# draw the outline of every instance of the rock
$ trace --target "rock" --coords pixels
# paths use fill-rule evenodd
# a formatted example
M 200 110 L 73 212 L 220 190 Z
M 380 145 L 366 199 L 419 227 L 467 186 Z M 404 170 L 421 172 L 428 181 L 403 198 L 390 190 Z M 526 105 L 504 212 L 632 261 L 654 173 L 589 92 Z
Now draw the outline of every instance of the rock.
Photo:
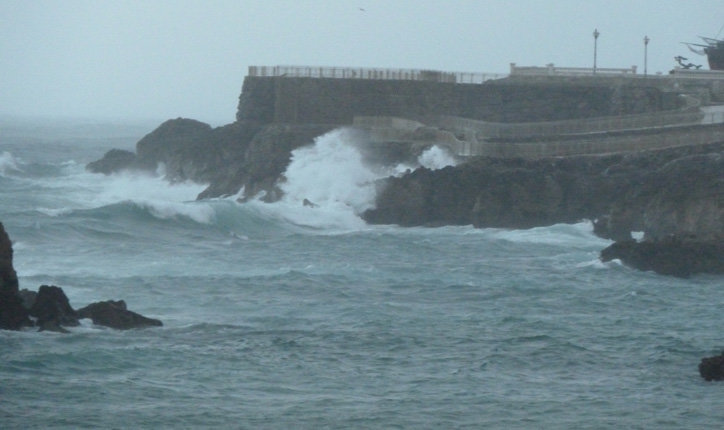
M 25 289 L 21 289 L 18 294 L 22 302 L 24 308 L 29 311 L 33 306 L 37 298 L 38 292 Z
M 127 310 L 126 304 L 123 300 L 115 301 L 110 300 L 106 301 L 93 303 L 77 311 L 79 318 L 90 318 L 94 324 L 122 330 L 155 326 L 163 326 L 162 322 L 156 319 L 148 318 L 134 312 Z
M 18 293 L 18 278 L 13 266 L 13 253 L 12 244 L 8 235 L 6 232 L 2 223 L 0 223 L 0 329 L 17 330 L 23 327 L 33 325 L 28 316 L 28 311 L 23 306 L 22 301 Z
M 16 294 L 4 292 L 0 292 L 0 329 L 9 330 L 18 330 L 24 327 L 34 325 L 28 316 L 28 311 L 23 306 L 22 299 Z
M 202 183 L 219 155 L 218 149 L 211 140 L 212 129 L 208 124 L 195 120 L 183 118 L 176 119 L 167 121 L 141 139 L 136 146 L 136 152 L 140 166 L 145 169 L 155 171 L 160 162 L 164 164 L 166 178 L 173 181 L 193 180 Z
M 724 142 L 614 155 L 557 157 L 536 159 L 499 159 L 480 157 L 459 165 L 438 170 L 418 169 L 401 177 L 390 177 L 379 182 L 375 208 L 365 212 L 362 216 L 368 223 L 412 225 L 473 225 L 477 227 L 526 228 L 591 219 L 596 221 L 595 232 L 604 237 L 621 241 L 631 238 L 631 231 L 643 231 L 647 238 L 662 238 L 672 234 L 694 234 L 702 238 L 711 238 L 724 232 L 724 156 Z
M 70 305 L 68 298 L 60 287 L 54 286 L 42 285 L 39 289 L 35 302 L 29 312 L 31 316 L 38 318 L 36 323 L 40 328 L 40 330 L 56 330 L 63 326 L 75 326 L 79 325 L 77 314 Z
M 612 221 L 617 218 L 613 218 L 609 215 L 604 215 L 593 221 L 593 233 L 599 237 L 616 241 L 625 241 L 632 240 L 631 230 L 628 224 L 617 224 Z
M 719 381 L 724 380 L 724 352 L 722 355 L 703 358 L 698 367 L 701 377 L 708 381 Z
M 614 232 L 609 238 L 616 240 L 626 240 L 629 231 L 644 231 L 646 239 L 658 239 L 673 235 L 695 235 L 702 238 L 720 235 L 724 232 L 724 195 L 721 191 L 724 187 L 724 143 L 707 144 L 628 154 L 615 164 L 606 169 L 606 176 L 611 179 L 611 185 L 618 189 L 618 193 L 613 195 L 606 212 L 598 215 L 607 217 L 607 226 Z
M 650 239 L 662 238 L 674 234 L 680 235 L 693 233 L 700 237 L 713 237 L 724 233 L 724 152 L 719 152 L 684 156 L 673 160 L 653 172 L 642 187 L 642 193 L 651 196 L 646 202 L 643 213 L 643 230 Z
M 606 181 L 600 175 L 611 159 L 604 157 L 588 157 L 554 158 L 534 160 L 484 158 L 480 157 L 461 165 L 435 170 L 420 168 L 399 178 L 389 178 L 379 183 L 375 208 L 365 212 L 362 217 L 369 223 L 396 224 L 405 226 L 422 225 L 472 225 L 476 227 L 525 228 L 591 219 L 606 210 L 603 202 L 610 202 L 613 187 L 604 187 Z
M 601 251 L 600 257 L 603 262 L 619 259 L 625 264 L 640 270 L 652 270 L 660 274 L 687 277 L 697 273 L 703 273 L 724 274 L 724 240 L 719 239 L 699 240 L 695 237 L 671 236 L 665 239 L 637 242 L 633 240 L 617 242 Z
M 89 163 L 86 167 L 87 170 L 94 173 L 101 173 L 106 175 L 124 170 L 138 168 L 137 158 L 135 153 L 129 151 L 117 149 L 112 149 L 104 155 L 102 159 Z
M 6 232 L 2 223 L 0 223 L 0 292 L 18 293 L 18 279 L 12 263 L 13 257 L 13 250 L 11 240 Z

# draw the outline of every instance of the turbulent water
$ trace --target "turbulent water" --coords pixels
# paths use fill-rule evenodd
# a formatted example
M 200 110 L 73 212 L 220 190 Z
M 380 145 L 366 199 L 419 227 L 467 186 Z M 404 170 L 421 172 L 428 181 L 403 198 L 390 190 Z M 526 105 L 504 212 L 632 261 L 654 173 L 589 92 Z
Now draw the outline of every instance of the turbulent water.
M 366 225 L 357 215 L 374 203 L 374 179 L 394 172 L 363 165 L 346 132 L 337 130 L 294 152 L 284 183 L 285 199 L 273 204 L 227 200 L 194 201 L 204 185 L 186 183 L 170 184 L 157 177 L 128 174 L 105 176 L 85 172 L 84 166 L 112 147 L 132 149 L 136 140 L 151 129 L 71 125 L 44 127 L 4 123 L 0 133 L 0 219 L 14 242 L 16 268 L 22 289 L 49 283 L 63 288 L 75 308 L 106 299 L 125 299 L 131 310 L 164 321 L 163 328 L 121 331 L 97 327 L 86 320 L 68 334 L 33 331 L 0 332 L 0 428 L 520 428 L 715 428 L 724 421 L 723 385 L 704 382 L 697 373 L 698 361 L 724 347 L 721 329 L 721 277 L 700 276 L 685 280 L 636 271 L 616 263 L 599 263 L 598 252 L 610 242 L 594 237 L 589 221 L 524 230 L 476 229 L 469 227 L 411 228 Z M 424 154 L 419 161 L 434 168 L 453 162 L 437 149 Z

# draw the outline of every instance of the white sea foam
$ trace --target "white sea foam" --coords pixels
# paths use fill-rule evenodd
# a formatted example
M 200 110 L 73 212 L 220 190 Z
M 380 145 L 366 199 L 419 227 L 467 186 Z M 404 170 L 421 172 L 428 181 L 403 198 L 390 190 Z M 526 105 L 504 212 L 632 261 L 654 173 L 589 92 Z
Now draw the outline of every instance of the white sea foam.
M 216 218 L 214 208 L 210 205 L 205 203 L 189 202 L 155 201 L 142 201 L 136 203 L 141 207 L 146 208 L 150 214 L 159 219 L 171 219 L 179 217 L 183 217 L 188 218 L 200 224 L 212 224 Z
M 170 183 L 160 177 L 147 175 L 126 173 L 99 177 L 98 192 L 92 197 L 92 201 L 95 206 L 106 205 L 130 200 L 137 202 L 182 202 L 195 200 L 197 196 L 206 186 L 190 182 Z
M 51 217 L 56 217 L 70 213 L 74 210 L 68 207 L 54 208 L 39 207 L 35 209 L 39 212 Z
M 18 166 L 18 162 L 12 154 L 6 151 L 0 153 L 0 176 L 6 176 L 13 173 L 20 172 L 21 170 Z
M 151 215 L 160 219 L 170 219 L 178 216 L 188 218 L 200 223 L 208 224 L 214 221 L 214 211 L 210 204 L 195 202 L 197 195 L 204 189 L 206 185 L 189 182 L 170 183 L 162 177 L 153 175 L 125 172 L 106 176 L 85 171 L 84 166 L 70 162 L 64 164 L 63 175 L 51 179 L 39 178 L 35 180 L 44 192 L 43 204 L 35 209 L 46 215 L 56 217 L 78 210 L 94 209 L 125 202 L 131 202 L 149 211 Z
M 432 170 L 437 170 L 449 166 L 454 166 L 457 164 L 457 160 L 446 150 L 436 145 L 422 152 L 418 160 L 421 166 L 425 167 Z
M 603 262 L 598 258 L 594 258 L 596 259 L 589 260 L 576 264 L 575 267 L 580 268 L 585 268 L 604 269 L 608 269 L 610 266 Z
M 304 199 L 320 207 L 347 207 L 358 214 L 373 205 L 375 195 L 374 182 L 380 175 L 364 164 L 360 152 L 355 148 L 352 134 L 347 129 L 337 129 L 316 139 L 314 145 L 300 148 L 292 152 L 291 162 L 284 175 L 287 181 L 280 185 L 285 194 L 284 201 L 294 204 L 303 204 Z
M 437 169 L 456 164 L 456 160 L 445 150 L 436 146 L 429 148 L 418 158 L 418 164 L 412 166 L 403 164 L 393 167 L 366 164 L 356 145 L 355 134 L 348 129 L 340 128 L 318 137 L 312 145 L 297 149 L 292 152 L 291 161 L 284 174 L 284 181 L 279 185 L 284 194 L 282 200 L 272 205 L 275 215 L 295 224 L 319 228 L 338 228 L 357 229 L 366 225 L 358 216 L 365 211 L 374 207 L 376 195 L 376 181 L 384 177 L 399 176 L 410 170 L 422 166 L 432 169 Z
M 294 150 L 280 187 L 284 193 L 282 200 L 265 208 L 271 211 L 271 215 L 298 225 L 320 228 L 358 229 L 366 224 L 358 217 L 365 210 L 373 207 L 375 199 L 375 180 L 394 174 L 393 170 L 368 165 L 363 162 L 363 158 L 356 146 L 354 135 L 350 130 L 342 128 L 334 130 L 315 139 L 314 144 Z
M 599 238 L 593 234 L 593 227 L 591 221 L 584 221 L 574 224 L 559 224 L 543 227 L 537 227 L 524 230 L 489 229 L 488 232 L 489 236 L 496 239 L 519 243 L 532 243 L 554 245 L 579 246 L 584 246 L 594 245 L 601 246 L 610 243 L 608 240 Z

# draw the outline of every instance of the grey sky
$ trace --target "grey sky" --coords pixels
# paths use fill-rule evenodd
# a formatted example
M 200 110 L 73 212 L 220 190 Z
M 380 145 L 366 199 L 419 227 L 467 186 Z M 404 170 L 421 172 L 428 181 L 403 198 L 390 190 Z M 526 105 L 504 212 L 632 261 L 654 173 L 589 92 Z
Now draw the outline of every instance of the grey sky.
M 643 36 L 649 35 L 648 73 L 667 72 L 674 66 L 673 56 L 686 55 L 693 62 L 705 64 L 707 60 L 688 51 L 681 41 L 698 42 L 697 36 L 724 37 L 724 2 L 720 0 L 477 0 L 235 0 L 158 0 L 152 1 L 0 0 L 0 115 L 57 116 L 166 119 L 180 116 L 194 118 L 216 125 L 232 122 L 243 78 L 249 65 L 300 65 L 430 69 L 450 71 L 507 73 L 510 63 L 541 66 L 551 62 L 560 66 L 591 67 L 593 58 L 593 30 L 598 27 L 598 67 L 644 67 Z

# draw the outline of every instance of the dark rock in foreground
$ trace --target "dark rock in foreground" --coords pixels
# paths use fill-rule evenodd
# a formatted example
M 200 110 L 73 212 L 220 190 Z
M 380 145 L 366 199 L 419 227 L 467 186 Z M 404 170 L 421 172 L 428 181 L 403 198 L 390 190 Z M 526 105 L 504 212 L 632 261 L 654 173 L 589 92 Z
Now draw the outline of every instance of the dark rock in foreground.
M 0 292 L 18 292 L 18 282 L 17 275 L 14 269 L 12 261 L 13 257 L 13 253 L 12 244 L 9 237 L 6 232 L 2 223 L 0 223 Z
M 698 240 L 692 237 L 672 236 L 664 239 L 638 242 L 632 240 L 617 242 L 601 251 L 601 260 L 605 262 L 615 259 L 619 259 L 625 264 L 640 270 L 652 270 L 660 274 L 687 277 L 697 273 L 724 274 L 724 240 Z
M 128 310 L 126 304 L 123 300 L 115 301 L 110 300 L 108 301 L 93 303 L 77 311 L 79 318 L 90 318 L 94 324 L 121 330 L 164 325 L 160 320 L 149 318 Z
M 2 223 L 0 223 L 0 329 L 18 330 L 24 326 L 33 325 L 28 316 L 28 310 L 23 306 L 22 301 L 18 294 L 18 282 L 17 275 L 12 263 L 13 255 L 12 244 L 9 237 L 6 232 Z
M 722 355 L 704 358 L 701 361 L 698 367 L 701 376 L 707 381 L 717 381 L 724 380 L 724 352 Z
M 46 331 L 68 332 L 64 327 L 79 326 L 79 318 L 91 318 L 94 324 L 101 325 L 117 329 L 124 329 L 155 326 L 162 326 L 162 321 L 146 317 L 128 310 L 124 301 L 110 301 L 94 303 L 83 308 L 77 312 L 72 308 L 66 295 L 60 287 L 54 286 L 42 285 L 37 292 L 26 290 L 19 290 L 17 275 L 12 264 L 13 251 L 11 241 L 0 222 L 0 329 L 15 330 L 35 325 L 29 317 L 35 318 L 40 331 Z
M 78 326 L 79 324 L 77 313 L 72 308 L 66 295 L 60 287 L 54 286 L 42 285 L 39 289 L 37 296 L 33 305 L 29 311 L 30 315 L 37 318 L 36 324 L 38 325 L 41 331 L 45 330 L 56 331 L 64 331 L 63 326 Z

